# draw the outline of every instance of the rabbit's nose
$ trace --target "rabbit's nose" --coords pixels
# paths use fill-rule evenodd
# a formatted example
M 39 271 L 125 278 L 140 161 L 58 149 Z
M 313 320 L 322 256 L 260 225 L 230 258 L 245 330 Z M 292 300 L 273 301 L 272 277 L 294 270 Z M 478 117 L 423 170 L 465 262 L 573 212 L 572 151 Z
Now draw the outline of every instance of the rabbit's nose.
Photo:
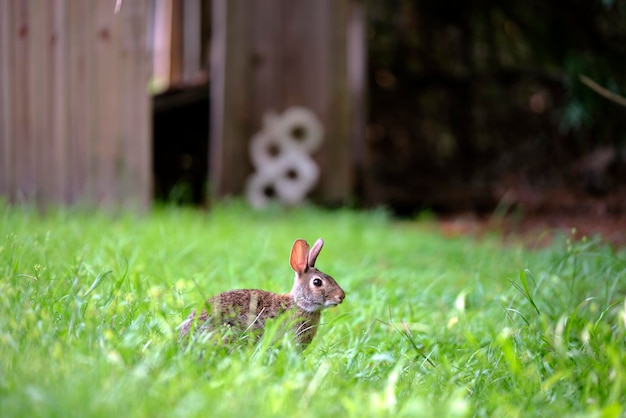
M 340 303 L 344 300 L 345 296 L 345 294 L 342 290 L 337 296 L 338 303 Z

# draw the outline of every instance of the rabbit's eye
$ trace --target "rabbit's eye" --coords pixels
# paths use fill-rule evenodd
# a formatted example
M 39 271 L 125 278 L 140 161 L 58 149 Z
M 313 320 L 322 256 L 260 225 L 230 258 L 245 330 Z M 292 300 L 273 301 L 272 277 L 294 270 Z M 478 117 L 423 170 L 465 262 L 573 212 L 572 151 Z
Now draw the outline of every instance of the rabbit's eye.
M 315 278 L 312 282 L 315 287 L 321 287 L 323 285 L 323 281 L 319 278 Z

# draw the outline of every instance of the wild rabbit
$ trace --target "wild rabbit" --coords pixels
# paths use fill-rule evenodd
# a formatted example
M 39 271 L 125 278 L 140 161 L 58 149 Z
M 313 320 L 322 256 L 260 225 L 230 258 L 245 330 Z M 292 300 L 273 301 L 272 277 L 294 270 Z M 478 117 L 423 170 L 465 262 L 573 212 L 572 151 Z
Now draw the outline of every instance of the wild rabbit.
M 305 240 L 299 239 L 294 242 L 290 257 L 290 264 L 295 273 L 294 285 L 289 293 L 277 294 L 261 290 L 231 290 L 214 296 L 206 301 L 206 306 L 198 316 L 196 310 L 181 324 L 180 337 L 183 342 L 187 340 L 192 326 L 201 333 L 215 330 L 221 327 L 238 332 L 251 331 L 259 337 L 263 334 L 266 321 L 289 311 L 290 317 L 286 318 L 292 326 L 296 341 L 304 348 L 311 342 L 316 333 L 322 309 L 336 306 L 344 301 L 345 293 L 332 277 L 316 269 L 314 265 L 324 243 L 320 237 L 311 249 Z

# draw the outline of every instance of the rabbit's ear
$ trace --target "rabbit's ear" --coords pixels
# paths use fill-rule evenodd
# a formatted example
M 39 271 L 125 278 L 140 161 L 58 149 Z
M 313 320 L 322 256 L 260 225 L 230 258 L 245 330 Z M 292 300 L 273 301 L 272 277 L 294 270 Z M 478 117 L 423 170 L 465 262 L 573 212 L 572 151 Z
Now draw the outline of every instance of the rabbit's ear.
M 299 239 L 294 242 L 291 252 L 290 259 L 290 264 L 292 268 L 296 273 L 301 274 L 307 270 L 308 266 L 307 262 L 309 255 L 309 248 L 308 244 L 305 240 Z
M 310 267 L 314 267 L 315 263 L 316 260 L 324 244 L 323 238 L 319 238 L 315 243 L 311 249 L 308 256 L 308 266 Z

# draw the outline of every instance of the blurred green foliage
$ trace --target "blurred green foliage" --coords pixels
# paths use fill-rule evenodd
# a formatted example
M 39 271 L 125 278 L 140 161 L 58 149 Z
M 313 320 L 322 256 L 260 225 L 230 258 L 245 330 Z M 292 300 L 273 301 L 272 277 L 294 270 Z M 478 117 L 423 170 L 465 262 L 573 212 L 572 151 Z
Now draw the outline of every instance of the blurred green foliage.
M 626 109 L 604 98 L 579 81 L 581 73 L 619 95 L 626 96 L 626 72 L 622 70 L 626 49 L 626 2 L 598 0 L 508 2 L 458 1 L 444 3 L 392 0 L 383 2 L 366 1 L 368 20 L 370 123 L 367 136 L 373 196 L 387 196 L 397 203 L 424 202 L 449 208 L 454 206 L 455 199 L 445 195 L 445 190 L 463 189 L 472 191 L 468 197 L 497 201 L 511 178 L 522 178 L 532 185 L 576 185 L 571 165 L 599 147 L 608 147 L 615 150 L 612 162 L 617 168 L 608 175 L 618 178 L 626 168 Z M 389 186 L 400 181 L 409 186 L 412 196 L 388 193 Z

